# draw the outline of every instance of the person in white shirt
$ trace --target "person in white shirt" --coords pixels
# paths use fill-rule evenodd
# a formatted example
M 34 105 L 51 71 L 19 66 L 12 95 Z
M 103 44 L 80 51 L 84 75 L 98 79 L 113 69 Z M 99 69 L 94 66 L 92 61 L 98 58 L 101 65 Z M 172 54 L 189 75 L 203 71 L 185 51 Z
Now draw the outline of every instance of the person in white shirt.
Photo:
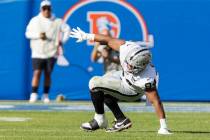
M 62 44 L 66 42 L 68 40 L 70 31 L 70 27 L 66 24 L 62 22 L 62 19 L 56 18 L 52 13 L 51 1 L 45 0 L 41 2 L 40 7 L 40 13 L 36 16 L 31 19 L 28 25 L 25 33 L 27 38 L 30 39 L 30 45 L 32 53 L 33 74 L 32 83 L 32 93 L 31 93 L 29 102 L 32 103 L 36 102 L 38 98 L 38 93 L 37 95 L 38 90 L 41 73 L 44 72 L 45 79 L 44 80 L 44 92 L 43 99 L 44 103 L 49 103 L 50 101 L 49 96 L 48 96 L 50 88 L 51 82 L 51 73 L 53 69 L 54 65 L 56 61 L 56 57 L 58 54 L 62 49 Z
M 119 107 L 117 102 L 120 100 L 127 101 L 134 101 L 138 99 L 145 94 L 154 107 L 157 115 L 160 120 L 160 129 L 158 130 L 158 134 L 171 134 L 167 127 L 165 114 L 164 109 L 160 100 L 156 86 L 157 79 L 155 67 L 151 63 L 151 53 L 148 46 L 143 46 L 144 42 L 137 42 L 127 41 L 119 39 L 113 38 L 109 36 L 97 34 L 92 34 L 86 33 L 79 28 L 72 30 L 70 37 L 78 39 L 77 42 L 81 42 L 85 40 L 90 40 L 94 41 L 107 43 L 109 47 L 119 52 L 122 69 L 121 71 L 114 71 L 104 75 L 105 76 L 95 76 L 89 81 L 89 85 L 90 93 L 93 105 L 95 109 L 95 117 L 89 122 L 81 124 L 81 128 L 87 131 L 93 131 L 99 129 L 107 128 L 108 122 L 105 116 L 104 103 L 108 106 L 114 115 L 116 119 L 116 121 L 112 128 L 107 129 L 106 132 L 118 132 L 130 128 L 132 124 L 130 119 L 125 116 Z

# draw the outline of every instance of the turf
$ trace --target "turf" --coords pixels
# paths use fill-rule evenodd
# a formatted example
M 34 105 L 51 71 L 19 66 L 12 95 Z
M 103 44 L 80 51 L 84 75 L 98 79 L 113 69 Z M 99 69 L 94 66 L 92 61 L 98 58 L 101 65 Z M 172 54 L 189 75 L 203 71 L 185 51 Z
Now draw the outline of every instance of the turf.
M 94 112 L 56 112 L 30 111 L 0 111 L 0 117 L 22 117 L 31 118 L 31 120 L 24 122 L 8 122 L 0 121 L 0 139 L 3 140 L 123 140 L 135 140 L 139 139 L 144 140 L 210 140 L 210 113 L 167 113 L 169 126 L 172 130 L 174 134 L 169 136 L 161 136 L 157 135 L 157 130 L 159 126 L 159 123 L 154 113 L 140 113 L 130 112 L 125 115 L 129 116 L 133 123 L 133 127 L 123 132 L 115 133 L 107 133 L 103 130 L 99 130 L 94 132 L 85 132 L 79 129 L 80 124 L 85 121 L 87 121 L 92 118 Z M 109 120 L 113 120 L 113 117 L 110 112 L 107 115 Z

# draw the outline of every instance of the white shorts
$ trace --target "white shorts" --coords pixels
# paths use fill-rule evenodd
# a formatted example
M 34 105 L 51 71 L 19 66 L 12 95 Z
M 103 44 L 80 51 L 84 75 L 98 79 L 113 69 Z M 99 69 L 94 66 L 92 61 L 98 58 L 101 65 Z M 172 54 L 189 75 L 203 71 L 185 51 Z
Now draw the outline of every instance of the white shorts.
M 141 99 L 139 98 L 145 94 L 145 93 L 144 89 L 138 88 L 137 90 L 132 87 L 128 84 L 122 81 L 121 76 L 122 71 L 112 71 L 102 76 L 95 76 L 90 80 L 89 85 L 90 90 L 95 90 L 102 91 L 105 93 L 103 94 L 108 94 L 116 98 L 121 101 L 135 101 L 139 99 Z

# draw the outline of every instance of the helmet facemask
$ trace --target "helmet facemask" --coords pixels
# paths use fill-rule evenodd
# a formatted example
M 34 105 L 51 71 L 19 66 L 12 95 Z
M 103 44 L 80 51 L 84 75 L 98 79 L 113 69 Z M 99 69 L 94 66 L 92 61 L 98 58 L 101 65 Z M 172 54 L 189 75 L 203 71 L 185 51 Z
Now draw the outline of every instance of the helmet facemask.
M 125 62 L 127 66 L 126 71 L 135 75 L 143 71 L 147 66 L 150 63 L 151 59 L 151 53 L 147 50 L 140 51 L 142 50 L 138 51 L 133 55 L 128 55 L 126 58 Z

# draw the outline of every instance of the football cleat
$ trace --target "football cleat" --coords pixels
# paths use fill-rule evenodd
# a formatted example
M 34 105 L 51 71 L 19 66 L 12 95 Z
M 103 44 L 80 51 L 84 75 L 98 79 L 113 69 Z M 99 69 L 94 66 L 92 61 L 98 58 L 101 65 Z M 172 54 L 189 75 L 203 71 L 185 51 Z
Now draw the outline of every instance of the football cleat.
M 117 120 L 113 126 L 113 127 L 106 130 L 106 132 L 118 132 L 129 128 L 133 125 L 132 124 L 129 118 L 126 118 L 126 119 L 119 121 Z
M 99 123 L 94 119 L 89 122 L 83 123 L 80 128 L 83 130 L 88 131 L 94 131 L 98 129 L 107 129 L 108 124 L 108 120 L 106 118 L 99 126 Z
M 158 130 L 158 134 L 163 135 L 169 135 L 174 133 L 169 132 L 171 131 L 166 128 L 161 128 Z

